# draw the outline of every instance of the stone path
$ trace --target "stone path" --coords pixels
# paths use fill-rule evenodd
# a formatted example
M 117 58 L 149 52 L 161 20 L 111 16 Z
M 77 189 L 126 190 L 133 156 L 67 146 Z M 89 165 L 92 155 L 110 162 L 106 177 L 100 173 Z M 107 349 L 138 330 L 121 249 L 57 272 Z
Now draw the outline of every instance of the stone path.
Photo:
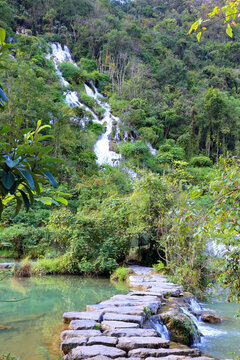
M 177 284 L 168 283 L 166 277 L 161 275 L 153 274 L 153 269 L 137 266 L 131 266 L 136 275 L 129 276 L 130 293 L 126 295 L 116 295 L 109 299 L 98 304 L 91 305 L 87 305 L 85 312 L 68 312 L 63 314 L 63 319 L 64 323 L 69 324 L 69 330 L 62 331 L 61 338 L 61 351 L 65 355 L 64 360 L 78 360 L 82 359 L 95 360 L 108 360 L 112 359 L 123 360 L 155 360 L 160 357 L 163 360 L 188 360 L 193 358 L 196 360 L 214 360 L 201 356 L 201 352 L 197 349 L 173 345 L 167 340 L 163 339 L 157 331 L 146 326 L 145 321 L 149 313 L 152 315 L 157 314 L 162 304 L 162 299 L 166 296 L 178 297 L 183 296 L 183 288 Z

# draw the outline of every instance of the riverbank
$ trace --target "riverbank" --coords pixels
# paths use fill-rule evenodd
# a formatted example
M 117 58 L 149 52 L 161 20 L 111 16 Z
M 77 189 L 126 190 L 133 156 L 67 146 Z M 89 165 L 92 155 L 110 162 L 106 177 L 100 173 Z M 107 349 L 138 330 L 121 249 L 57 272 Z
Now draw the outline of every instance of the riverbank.
M 170 335 L 163 321 L 160 313 L 166 305 L 169 298 L 184 299 L 184 289 L 179 285 L 167 282 L 166 276 L 154 274 L 152 268 L 134 266 L 132 268 L 135 274 L 129 277 L 130 294 L 124 295 L 116 295 L 105 301 L 92 305 L 86 305 L 86 312 L 68 312 L 63 314 L 63 319 L 64 323 L 69 324 L 69 328 L 61 333 L 61 350 L 65 356 L 65 360 L 95 359 L 100 360 L 132 358 L 135 360 L 145 359 L 150 360 L 161 357 L 164 360 L 190 359 L 192 358 L 204 360 L 214 358 L 203 356 L 198 348 L 191 348 L 182 344 L 170 341 Z M 188 332 L 188 335 L 194 333 L 194 325 L 190 318 L 188 323 L 186 314 L 182 314 L 182 321 L 178 320 L 182 327 L 182 332 Z

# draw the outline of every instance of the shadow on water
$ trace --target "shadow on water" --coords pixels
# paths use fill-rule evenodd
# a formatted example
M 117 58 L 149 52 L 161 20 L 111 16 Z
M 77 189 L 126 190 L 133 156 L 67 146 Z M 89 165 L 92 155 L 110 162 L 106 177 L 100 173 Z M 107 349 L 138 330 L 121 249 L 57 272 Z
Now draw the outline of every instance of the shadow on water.
M 39 347 L 45 347 L 52 355 L 57 356 L 59 353 L 59 335 L 63 327 L 62 320 L 62 314 L 66 311 L 84 311 L 87 304 L 93 304 L 101 301 L 121 292 L 126 294 L 128 291 L 127 287 L 116 288 L 109 280 L 103 279 L 84 278 L 73 276 L 50 276 L 25 279 L 11 278 L 0 283 L 0 299 L 7 300 L 29 297 L 28 299 L 20 302 L 6 303 L 0 302 L 0 350 L 1 354 L 10 352 L 22 358 L 20 360 L 41 360 L 46 359 Z

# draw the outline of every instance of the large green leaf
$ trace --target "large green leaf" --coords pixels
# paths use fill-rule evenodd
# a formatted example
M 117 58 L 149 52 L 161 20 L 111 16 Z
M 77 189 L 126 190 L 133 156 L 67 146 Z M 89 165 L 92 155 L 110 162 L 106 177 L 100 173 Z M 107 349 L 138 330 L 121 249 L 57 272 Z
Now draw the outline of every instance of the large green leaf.
M 41 172 L 43 173 L 42 174 L 46 177 L 47 177 L 49 181 L 53 187 L 57 187 L 57 183 L 55 179 L 51 173 L 49 172 L 51 171 L 46 170 Z
M 35 187 L 34 180 L 31 174 L 28 170 L 21 168 L 17 168 L 17 170 L 21 173 L 22 177 L 26 179 L 29 185 L 32 190 L 35 190 Z
M 21 190 L 19 190 L 22 196 L 24 204 L 24 206 L 27 212 L 28 212 L 30 207 L 30 203 L 28 198 L 25 192 Z
M 8 172 L 4 171 L 1 178 L 3 186 L 8 190 L 12 187 L 15 182 L 15 178 L 11 172 Z

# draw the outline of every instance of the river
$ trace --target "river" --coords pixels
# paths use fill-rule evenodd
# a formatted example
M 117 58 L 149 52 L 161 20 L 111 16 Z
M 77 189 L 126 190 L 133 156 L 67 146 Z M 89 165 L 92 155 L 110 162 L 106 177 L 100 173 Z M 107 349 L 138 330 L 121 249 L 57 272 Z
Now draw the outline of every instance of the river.
M 40 277 L 23 279 L 11 278 L 0 283 L 0 300 L 8 300 L 26 298 L 24 301 L 8 303 L 0 302 L 0 355 L 10 352 L 24 360 L 45 360 L 44 352 L 41 348 L 45 348 L 49 353 L 57 359 L 59 355 L 59 351 L 60 341 L 59 337 L 62 329 L 62 314 L 66 311 L 84 311 L 86 304 L 94 304 L 110 297 L 116 294 L 129 292 L 125 286 L 117 288 L 108 280 L 100 278 L 98 279 L 77 277 L 73 276 L 48 276 L 46 277 Z M 1 325 L 9 327 L 8 329 L 1 329 Z

